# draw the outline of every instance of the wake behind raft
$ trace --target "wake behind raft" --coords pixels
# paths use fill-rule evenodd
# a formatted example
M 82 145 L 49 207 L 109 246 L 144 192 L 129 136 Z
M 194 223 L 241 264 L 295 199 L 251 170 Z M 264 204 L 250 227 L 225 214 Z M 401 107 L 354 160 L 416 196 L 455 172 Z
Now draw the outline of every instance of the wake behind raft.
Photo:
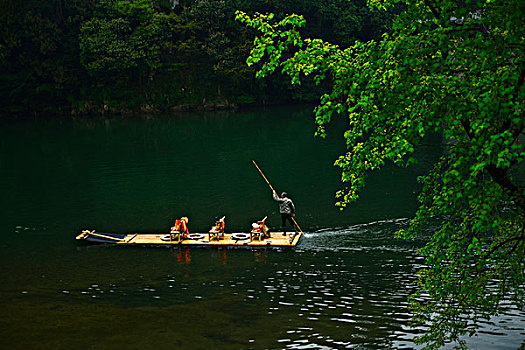
M 248 232 L 230 233 L 225 232 L 225 215 L 221 219 L 217 220 L 208 233 L 190 233 L 188 227 L 189 218 L 185 217 L 176 220 L 174 225 L 171 229 L 169 234 L 141 233 L 123 234 L 107 233 L 85 230 L 75 238 L 79 240 L 91 243 L 97 243 L 121 245 L 146 246 L 178 246 L 201 247 L 239 247 L 262 248 L 272 247 L 279 248 L 292 248 L 298 245 L 303 235 L 303 232 L 288 233 L 278 232 L 270 232 L 266 223 L 267 217 L 252 224 L 252 229 Z

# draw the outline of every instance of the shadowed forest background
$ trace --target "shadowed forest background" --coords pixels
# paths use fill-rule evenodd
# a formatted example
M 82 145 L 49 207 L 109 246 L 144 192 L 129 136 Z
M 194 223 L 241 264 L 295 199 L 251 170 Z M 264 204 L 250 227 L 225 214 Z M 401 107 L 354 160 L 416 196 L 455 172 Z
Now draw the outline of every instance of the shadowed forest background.
M 331 0 L 269 1 L 226 0 L 222 1 L 187 0 L 121 1 L 111 0 L 67 1 L 6 0 L 0 15 L 0 114 L 5 115 L 78 114 L 94 112 L 160 112 L 174 110 L 213 109 L 229 109 L 249 104 L 263 105 L 280 103 L 316 101 L 322 89 L 311 82 L 305 82 L 300 86 L 290 86 L 288 79 L 280 75 L 264 80 L 255 79 L 256 66 L 248 67 L 245 62 L 253 43 L 254 31 L 235 21 L 235 11 L 274 13 L 279 17 L 292 13 L 304 14 L 309 23 L 303 35 L 322 38 L 345 47 L 351 45 L 356 39 L 367 40 L 379 36 L 388 29 L 391 19 L 388 13 L 370 10 L 364 1 Z

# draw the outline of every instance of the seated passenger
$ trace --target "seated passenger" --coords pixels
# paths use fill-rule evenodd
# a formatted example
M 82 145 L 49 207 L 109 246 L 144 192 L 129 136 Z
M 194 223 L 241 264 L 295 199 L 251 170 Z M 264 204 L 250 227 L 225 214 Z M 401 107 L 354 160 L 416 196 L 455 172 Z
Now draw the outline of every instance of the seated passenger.
M 225 229 L 225 216 L 222 217 L 222 218 L 215 222 L 215 225 L 210 229 L 210 233 L 224 233 Z
M 267 217 L 265 217 L 265 218 L 255 223 L 252 223 L 252 229 L 251 233 L 255 236 L 260 236 L 263 238 L 269 238 L 270 234 L 268 228 L 265 224 Z
M 186 217 L 181 217 L 180 219 L 176 220 L 173 227 L 171 227 L 171 233 L 179 233 L 183 234 L 183 238 L 187 238 L 188 233 L 189 235 L 189 230 L 187 225 L 189 221 L 190 220 Z
M 224 238 L 225 226 L 225 216 L 222 217 L 222 218 L 215 222 L 215 225 L 210 229 L 209 234 L 209 240 L 211 240 L 213 236 L 214 237 L 218 238 L 216 239 Z

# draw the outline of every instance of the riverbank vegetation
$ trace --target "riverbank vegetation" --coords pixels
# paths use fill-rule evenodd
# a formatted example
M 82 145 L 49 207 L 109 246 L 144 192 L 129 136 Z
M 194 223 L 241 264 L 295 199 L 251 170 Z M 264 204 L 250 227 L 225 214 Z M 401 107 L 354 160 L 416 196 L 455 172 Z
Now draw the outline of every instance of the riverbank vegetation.
M 370 1 L 372 6 L 383 9 L 401 6 L 402 11 L 394 22 L 393 32 L 376 41 L 359 41 L 347 48 L 325 40 L 305 38 L 300 32 L 307 22 L 302 16 L 294 15 L 283 18 L 263 14 L 250 16 L 238 11 L 238 19 L 261 33 L 247 62 L 259 65 L 258 76 L 266 76 L 277 70 L 290 75 L 292 84 L 300 84 L 309 76 L 319 83 L 330 79 L 332 87 L 322 95 L 316 111 L 319 136 L 324 136 L 324 127 L 334 118 L 347 118 L 349 127 L 345 132 L 347 151 L 334 164 L 342 169 L 342 181 L 347 186 L 338 193 L 341 208 L 356 200 L 370 171 L 380 169 L 387 163 L 409 166 L 417 161 L 414 152 L 430 133 L 442 133 L 444 153 L 428 173 L 418 178 L 422 186 L 419 208 L 408 230 L 398 232 L 397 237 L 411 239 L 433 226 L 431 235 L 420 252 L 425 258 L 425 265 L 420 269 L 418 289 L 412 298 L 413 322 L 428 329 L 417 341 L 430 349 L 437 348 L 448 342 L 458 342 L 459 346 L 465 346 L 461 336 L 475 334 L 481 319 L 497 315 L 510 305 L 523 307 L 525 275 L 525 188 L 523 184 L 525 109 L 525 7 L 522 1 L 515 0 L 506 2 L 483 0 L 465 2 L 452 0 L 424 1 L 381 1 Z
M 262 81 L 254 78 L 255 68 L 246 66 L 245 61 L 253 42 L 254 32 L 235 21 L 235 11 L 257 12 L 272 12 L 282 16 L 294 12 L 304 14 L 312 24 L 305 33 L 348 46 L 356 39 L 366 40 L 377 37 L 389 28 L 390 15 L 368 9 L 364 0 L 349 3 L 345 0 L 258 1 L 238 0 L 75 0 L 27 1 L 5 0 L 0 18 L 0 110 L 2 115 L 64 114 L 78 114 L 96 112 L 159 112 L 172 110 L 233 108 L 238 105 L 314 101 L 321 91 L 312 84 L 299 87 L 290 87 L 283 78 L 278 76 Z

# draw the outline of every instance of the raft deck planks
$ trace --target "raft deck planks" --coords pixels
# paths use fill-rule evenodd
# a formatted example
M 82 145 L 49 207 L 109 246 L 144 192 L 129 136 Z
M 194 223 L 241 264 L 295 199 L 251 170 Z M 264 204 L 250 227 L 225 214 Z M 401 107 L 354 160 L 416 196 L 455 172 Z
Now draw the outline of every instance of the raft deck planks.
M 152 234 L 144 233 L 122 234 L 111 234 L 85 230 L 75 238 L 75 239 L 95 243 L 104 243 L 120 245 L 156 246 L 160 245 L 167 246 L 175 246 L 202 247 L 206 246 L 213 247 L 252 247 L 256 248 L 271 247 L 295 247 L 299 242 L 303 233 L 289 233 L 285 236 L 280 232 L 272 232 L 271 237 L 260 240 L 256 239 L 252 240 L 248 239 L 241 240 L 233 237 L 237 233 L 225 233 L 223 239 L 215 239 L 209 240 L 208 234 L 202 234 L 204 237 L 200 239 L 184 239 L 180 241 L 176 240 L 171 241 L 162 239 L 167 234 Z

